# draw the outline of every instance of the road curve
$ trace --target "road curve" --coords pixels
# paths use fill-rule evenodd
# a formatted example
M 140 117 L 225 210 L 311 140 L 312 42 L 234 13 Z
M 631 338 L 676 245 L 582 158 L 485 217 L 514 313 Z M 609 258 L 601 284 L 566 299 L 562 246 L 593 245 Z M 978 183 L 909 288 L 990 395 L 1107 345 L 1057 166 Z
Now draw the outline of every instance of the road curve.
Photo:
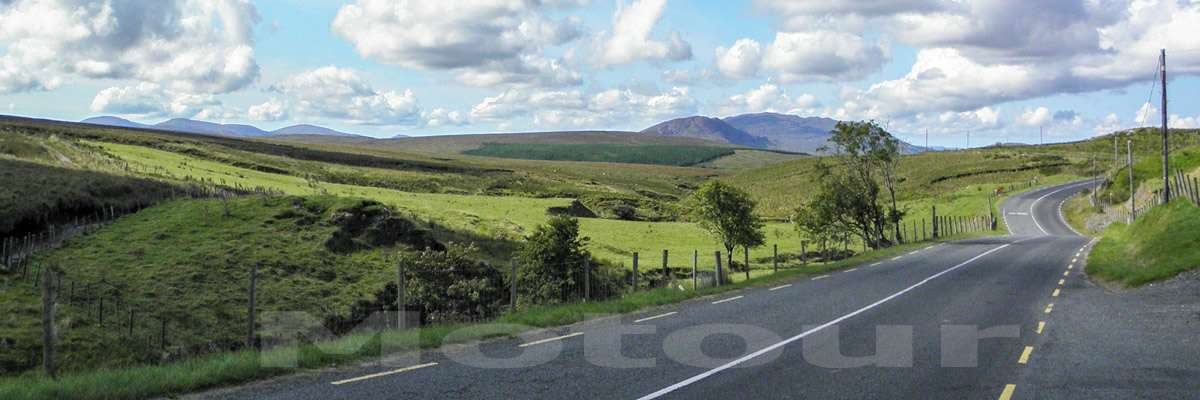
M 1002 398 L 1015 392 L 1038 397 L 1020 386 L 1027 366 L 1035 362 L 1043 339 L 1039 328 L 1053 315 L 1054 290 L 1064 281 L 1083 279 L 1066 268 L 1089 246 L 1089 240 L 1072 232 L 1059 215 L 1059 204 L 1088 184 L 1074 183 L 1014 195 L 1000 206 L 1011 233 L 1007 236 L 956 241 L 932 246 L 882 262 L 866 264 L 829 275 L 729 293 L 630 315 L 600 318 L 566 327 L 536 332 L 525 338 L 490 341 L 477 345 L 457 346 L 351 367 L 297 375 L 254 384 L 196 394 L 189 397 L 230 399 L 431 398 L 610 398 L 619 399 L 686 398 Z

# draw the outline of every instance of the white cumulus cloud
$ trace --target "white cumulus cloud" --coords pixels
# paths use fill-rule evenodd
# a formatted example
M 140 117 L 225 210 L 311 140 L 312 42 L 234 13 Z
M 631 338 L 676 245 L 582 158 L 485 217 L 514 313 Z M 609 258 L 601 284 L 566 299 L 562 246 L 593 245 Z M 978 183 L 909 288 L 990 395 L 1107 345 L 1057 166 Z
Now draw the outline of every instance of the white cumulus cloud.
M 376 90 L 355 70 L 329 66 L 302 72 L 288 77 L 272 85 L 270 90 L 287 99 L 298 114 L 313 117 L 333 119 L 361 125 L 416 126 L 421 124 L 421 111 L 416 96 L 411 90 L 397 91 L 384 91 Z
M 619 6 L 614 16 L 612 30 L 601 35 L 602 41 L 598 49 L 597 62 L 602 65 L 626 64 L 640 60 L 670 60 L 674 61 L 690 59 L 692 55 L 691 44 L 682 39 L 678 32 L 671 32 L 665 40 L 651 38 L 652 30 L 661 18 L 666 4 L 666 0 L 635 0 L 632 4 Z
M 173 91 L 195 93 L 226 93 L 247 87 L 258 78 L 260 69 L 254 58 L 252 29 L 259 19 L 255 6 L 243 0 L 168 0 L 151 2 L 120 0 L 92 1 L 70 0 L 9 0 L 0 7 L 0 43 L 4 43 L 4 52 L 0 57 L 0 92 L 10 93 L 23 91 L 52 89 L 73 78 L 95 79 L 100 78 L 127 79 L 156 84 Z
M 551 19 L 542 14 L 547 9 L 577 6 L 579 2 L 468 0 L 440 1 L 410 1 L 360 0 L 341 7 L 331 25 L 332 32 L 351 43 L 361 56 L 387 64 L 422 70 L 453 70 L 462 84 L 478 86 L 492 86 L 505 84 L 547 86 L 579 84 L 579 76 L 559 61 L 547 60 L 542 54 L 545 47 L 565 44 L 581 36 L 581 23 L 577 18 Z

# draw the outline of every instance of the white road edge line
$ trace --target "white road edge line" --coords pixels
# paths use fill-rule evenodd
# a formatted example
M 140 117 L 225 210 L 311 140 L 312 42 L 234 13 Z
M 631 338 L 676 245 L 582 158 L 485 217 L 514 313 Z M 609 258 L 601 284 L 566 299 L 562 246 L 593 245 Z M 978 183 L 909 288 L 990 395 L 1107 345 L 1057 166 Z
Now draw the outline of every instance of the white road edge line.
M 868 266 L 872 266 L 871 267 L 880 265 L 883 262 L 876 262 L 871 264 Z
M 744 297 L 744 295 L 740 295 L 738 296 L 737 296 L 725 299 L 714 301 L 710 304 L 718 304 L 722 303 L 736 300 L 740 299 Z
M 792 286 L 792 284 L 787 284 L 779 286 L 778 286 L 768 289 L 769 291 L 773 291 L 786 288 Z
M 821 276 L 815 277 L 810 280 L 817 280 L 827 278 L 831 275 L 823 275 Z
M 669 312 L 653 316 L 642 318 L 634 321 L 634 323 L 639 323 L 647 321 L 661 318 L 677 314 L 677 311 L 672 311 L 670 312 Z
M 1010 246 L 1012 244 L 1005 244 L 987 251 L 943 271 L 926 278 L 919 282 L 871 304 L 814 328 L 729 362 L 662 389 L 639 398 L 639 400 L 649 400 L 657 398 L 694 383 L 720 372 L 772 351 L 857 315 L 881 305 L 931 281 L 943 275 L 947 274 L 989 254 Z
M 527 347 L 546 343 L 566 339 L 571 337 L 578 336 L 583 334 L 583 332 L 577 332 L 561 336 L 544 339 L 519 345 L 519 347 Z
M 395 370 L 372 374 L 331 382 L 332 385 L 339 385 L 356 382 L 364 380 L 386 376 L 415 370 L 438 365 L 437 361 L 429 363 L 416 365 Z
M 857 267 L 849 269 L 848 269 L 842 272 L 852 272 L 858 269 Z
M 1039 223 L 1033 210 L 1034 210 L 1039 202 L 1050 195 L 1084 184 L 1091 183 L 1090 180 L 1086 182 L 1079 182 L 1074 184 L 1070 184 L 1045 194 L 1034 201 L 1030 206 L 1030 217 L 1034 222 L 1036 227 L 1046 235 L 1050 235 Z M 1061 219 L 1061 209 L 1059 214 Z

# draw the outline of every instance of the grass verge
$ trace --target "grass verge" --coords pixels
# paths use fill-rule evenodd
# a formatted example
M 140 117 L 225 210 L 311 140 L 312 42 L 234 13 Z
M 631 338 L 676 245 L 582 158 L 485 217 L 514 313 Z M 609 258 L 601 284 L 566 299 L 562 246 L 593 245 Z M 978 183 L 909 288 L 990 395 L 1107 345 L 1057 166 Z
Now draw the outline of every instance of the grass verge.
M 1094 277 L 1134 287 L 1169 278 L 1185 271 L 1200 267 L 1200 208 L 1180 199 L 1165 206 L 1154 207 L 1131 225 L 1116 222 L 1106 229 L 1089 257 L 1087 272 Z

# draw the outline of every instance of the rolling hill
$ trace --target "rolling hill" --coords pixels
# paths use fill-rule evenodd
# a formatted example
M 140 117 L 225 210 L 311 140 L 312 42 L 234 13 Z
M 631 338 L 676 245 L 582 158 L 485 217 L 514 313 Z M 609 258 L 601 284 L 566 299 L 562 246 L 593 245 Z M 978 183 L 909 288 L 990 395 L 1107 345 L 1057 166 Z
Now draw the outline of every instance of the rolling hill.
M 816 153 L 818 148 L 826 145 L 830 130 L 837 124 L 837 120 L 821 117 L 803 117 L 792 115 L 773 113 L 756 113 L 739 115 L 722 119 L 728 124 L 751 135 L 767 139 L 770 143 L 769 147 L 774 149 L 799 152 Z
M 794 115 L 765 112 L 727 117 L 723 119 L 697 116 L 674 119 L 653 126 L 641 132 L 674 137 L 691 137 L 744 146 L 813 154 L 821 153 L 817 150 L 826 145 L 831 131 L 839 121 L 823 117 L 802 117 Z M 901 153 L 912 154 L 922 152 L 923 148 L 901 141 Z
M 358 137 L 362 135 L 347 133 L 324 127 L 307 124 L 299 124 L 278 129 L 270 132 L 270 136 L 299 135 L 316 135 L 323 136 L 346 137 Z
M 666 121 L 645 129 L 640 133 L 674 137 L 687 137 L 758 148 L 767 148 L 770 144 L 768 139 L 750 134 L 731 125 L 720 119 L 700 116 L 693 116 Z
M 305 124 L 292 125 L 269 132 L 254 126 L 243 124 L 225 124 L 181 118 L 175 118 L 155 124 L 144 124 L 113 116 L 99 116 L 85 119 L 79 122 L 89 124 L 130 128 L 155 129 L 184 133 L 237 137 L 272 137 L 302 135 L 317 136 L 348 137 L 362 137 L 362 136 L 315 125 Z

